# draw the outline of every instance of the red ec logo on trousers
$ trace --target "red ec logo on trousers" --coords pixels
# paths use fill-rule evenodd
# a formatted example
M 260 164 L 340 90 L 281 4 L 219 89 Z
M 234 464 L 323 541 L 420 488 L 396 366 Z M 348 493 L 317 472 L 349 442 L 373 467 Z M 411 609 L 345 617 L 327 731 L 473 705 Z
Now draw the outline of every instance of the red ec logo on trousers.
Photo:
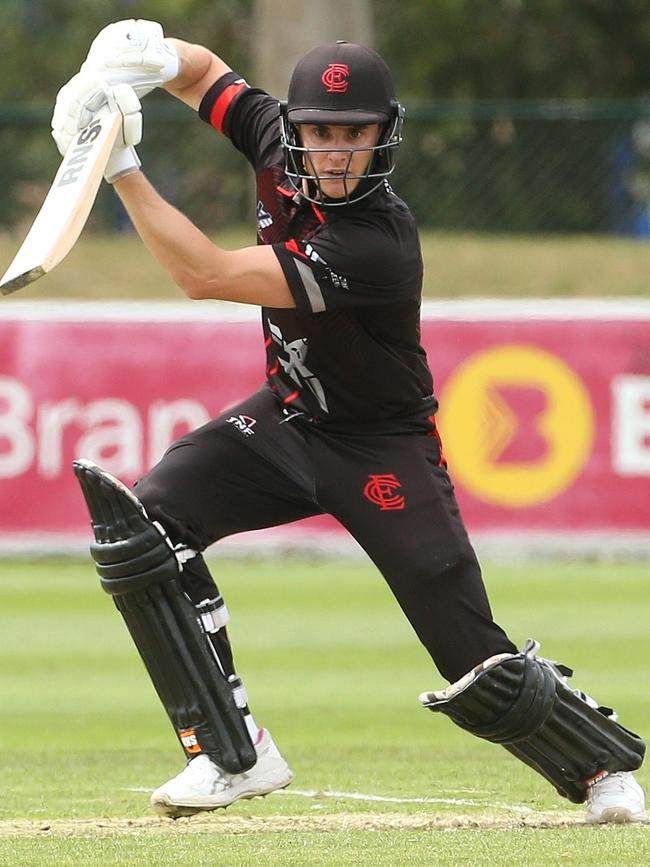
M 365 497 L 371 502 L 379 506 L 381 511 L 390 510 L 402 510 L 405 506 L 405 496 L 395 493 L 401 488 L 401 484 L 394 474 L 371 474 L 363 492 Z

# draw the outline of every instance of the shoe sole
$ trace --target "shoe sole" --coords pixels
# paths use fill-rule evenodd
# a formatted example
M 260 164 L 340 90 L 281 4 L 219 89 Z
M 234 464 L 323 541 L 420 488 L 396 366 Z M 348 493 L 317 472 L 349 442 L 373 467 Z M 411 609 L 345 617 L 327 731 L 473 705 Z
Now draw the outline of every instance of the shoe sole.
M 201 812 L 210 812 L 219 809 L 225 809 L 232 804 L 240 800 L 249 800 L 258 797 L 265 797 L 273 792 L 287 788 L 293 780 L 293 776 L 286 783 L 273 786 L 266 791 L 246 792 L 239 794 L 227 803 L 201 806 L 194 806 L 178 804 L 173 804 L 162 796 L 150 805 L 157 814 L 165 817 L 173 819 L 195 815 Z
M 628 809 L 622 808 L 612 807 L 604 809 L 598 818 L 587 818 L 588 824 L 647 824 L 648 821 L 647 816 L 640 816 L 632 812 Z

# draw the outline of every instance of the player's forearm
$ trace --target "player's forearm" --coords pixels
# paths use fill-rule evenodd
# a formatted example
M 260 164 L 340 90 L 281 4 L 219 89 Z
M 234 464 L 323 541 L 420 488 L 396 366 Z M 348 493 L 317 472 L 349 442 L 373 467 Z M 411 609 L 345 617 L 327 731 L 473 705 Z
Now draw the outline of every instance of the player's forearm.
M 142 240 L 151 253 L 188 297 L 195 300 L 208 299 L 232 301 L 271 307 L 294 307 L 295 303 L 277 259 L 271 247 L 255 247 L 232 251 L 224 250 L 216 245 L 187 218 L 158 194 L 142 172 L 134 172 L 115 182 L 114 186 Z
M 222 75 L 230 71 L 230 67 L 219 57 L 204 46 L 175 39 L 169 39 L 166 41 L 176 49 L 180 62 L 180 71 L 178 76 L 163 86 L 166 90 L 196 110 L 199 106 L 203 96 L 210 86 Z
M 218 265 L 219 249 L 179 211 L 158 194 L 142 172 L 135 172 L 115 183 L 114 187 L 125 207 L 139 235 L 153 256 L 170 275 L 176 284 L 191 298 L 201 297 L 200 286 L 205 283 L 204 270 L 206 261 L 210 261 L 213 271 Z

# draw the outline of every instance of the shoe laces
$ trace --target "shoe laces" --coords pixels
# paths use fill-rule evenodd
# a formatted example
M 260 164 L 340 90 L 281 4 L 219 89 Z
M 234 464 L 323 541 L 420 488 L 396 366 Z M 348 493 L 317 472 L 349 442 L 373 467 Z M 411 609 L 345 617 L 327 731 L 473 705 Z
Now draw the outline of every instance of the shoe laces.
M 593 785 L 589 792 L 589 800 L 592 800 L 599 795 L 608 795 L 632 793 L 634 790 L 633 779 L 629 772 L 615 772 L 608 775 Z

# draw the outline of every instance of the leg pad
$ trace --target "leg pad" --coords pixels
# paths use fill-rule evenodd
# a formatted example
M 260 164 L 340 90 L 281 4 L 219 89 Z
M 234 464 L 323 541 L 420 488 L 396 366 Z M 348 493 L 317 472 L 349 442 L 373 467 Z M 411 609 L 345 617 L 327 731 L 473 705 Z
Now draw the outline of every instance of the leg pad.
M 182 589 L 179 577 L 182 565 L 163 529 L 150 521 L 141 503 L 123 484 L 89 461 L 74 461 L 74 468 L 90 511 L 95 539 L 91 551 L 104 590 L 111 595 L 124 620 L 188 758 L 204 752 L 229 773 L 240 773 L 252 767 L 257 757 L 241 712 L 235 703 L 232 688 L 220 667 L 202 626 L 200 614 Z
M 641 738 L 613 720 L 610 709 L 596 707 L 566 685 L 566 677 L 570 670 L 535 655 L 536 643 L 531 642 L 521 654 L 504 654 L 486 661 L 455 684 L 442 691 L 423 694 L 420 698 L 425 708 L 448 715 L 456 724 L 475 735 L 500 744 L 551 782 L 561 795 L 576 803 L 584 802 L 591 784 L 611 772 L 636 770 L 643 761 L 645 745 Z

